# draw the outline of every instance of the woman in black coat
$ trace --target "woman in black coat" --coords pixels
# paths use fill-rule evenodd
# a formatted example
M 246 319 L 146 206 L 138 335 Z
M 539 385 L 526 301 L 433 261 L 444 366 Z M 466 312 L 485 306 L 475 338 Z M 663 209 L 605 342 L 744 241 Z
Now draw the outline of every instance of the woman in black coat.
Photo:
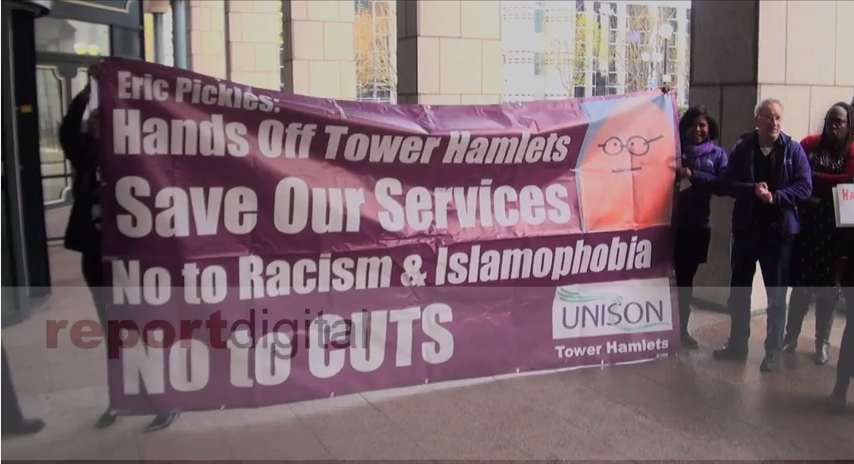
M 90 96 L 90 88 L 88 84 L 85 89 L 75 96 L 60 126 L 60 142 L 66 158 L 72 165 L 74 172 L 72 190 L 74 200 L 66 229 L 64 248 L 81 253 L 81 263 L 82 273 L 91 293 L 107 346 L 110 346 L 105 294 L 105 281 L 103 273 L 100 204 L 101 184 L 98 147 L 99 127 L 97 120 L 97 111 L 92 111 L 88 119 L 84 119 Z M 145 430 L 149 432 L 165 429 L 178 417 L 178 413 L 157 415 Z M 98 429 L 113 425 L 117 419 L 117 414 L 110 404 L 95 424 Z M 101 69 L 100 65 L 95 65 L 89 69 L 89 76 L 97 77 Z

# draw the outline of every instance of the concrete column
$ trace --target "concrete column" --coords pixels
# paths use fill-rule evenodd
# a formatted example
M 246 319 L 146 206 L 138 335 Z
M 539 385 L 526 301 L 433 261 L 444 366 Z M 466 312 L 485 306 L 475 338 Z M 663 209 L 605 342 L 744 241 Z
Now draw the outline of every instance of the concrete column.
M 287 0 L 282 2 L 284 47 L 282 66 L 282 86 L 284 90 L 299 94 L 320 97 L 354 100 L 356 96 L 356 69 L 354 47 L 354 25 L 355 5 L 353 0 Z
M 144 12 L 152 15 L 152 37 L 151 44 L 146 40 L 146 47 L 151 47 L 151 59 L 156 63 L 165 64 L 164 53 L 165 34 L 164 23 L 164 17 L 168 15 L 171 9 L 169 0 L 150 0 L 143 3 Z
M 282 10 L 287 2 L 256 0 L 231 0 L 226 3 L 228 22 L 226 44 L 228 51 L 230 79 L 239 83 L 258 88 L 276 90 L 280 90 L 282 81 L 281 64 L 282 22 L 284 14 Z
M 397 0 L 398 34 L 398 102 L 403 103 L 448 104 L 490 104 L 500 102 L 503 91 L 503 59 L 501 39 L 501 10 L 499 1 L 457 0 L 412 1 Z
M 173 27 L 172 42 L 174 52 L 173 57 L 176 67 L 183 69 L 190 69 L 189 62 L 188 42 L 190 33 L 187 25 L 188 21 L 187 17 L 189 8 L 188 0 L 171 0 L 171 15 Z
M 217 0 L 190 0 L 187 5 L 188 28 L 189 38 L 189 68 L 195 72 L 220 78 L 226 78 L 226 66 L 225 17 L 224 2 Z
M 759 99 L 774 96 L 786 104 L 784 130 L 797 138 L 821 130 L 826 111 L 833 104 L 839 101 L 850 102 L 854 91 L 854 55 L 851 51 L 851 45 L 854 41 L 854 32 L 850 25 L 854 15 L 854 4 L 848 0 L 818 2 L 800 1 L 776 2 L 760 1 L 759 34 L 760 39 L 758 73 Z M 811 46 L 801 41 L 797 37 L 810 37 Z
M 850 101 L 854 91 L 854 57 L 848 45 L 854 42 L 854 32 L 849 23 L 854 14 L 854 3 L 846 0 L 818 2 L 789 1 L 728 0 L 711 2 L 693 2 L 692 7 L 691 81 L 690 104 L 704 103 L 718 116 L 722 133 L 721 145 L 729 152 L 740 135 L 754 128 L 752 109 L 761 98 L 772 97 L 780 99 L 784 106 L 783 131 L 798 139 L 820 130 L 825 111 L 836 101 Z M 729 248 L 732 200 L 717 198 L 712 203 L 713 231 L 708 263 L 700 268 L 696 281 L 695 303 L 719 307 L 726 304 L 730 274 Z M 761 275 L 758 271 L 754 280 L 753 309 L 762 310 L 767 305 Z

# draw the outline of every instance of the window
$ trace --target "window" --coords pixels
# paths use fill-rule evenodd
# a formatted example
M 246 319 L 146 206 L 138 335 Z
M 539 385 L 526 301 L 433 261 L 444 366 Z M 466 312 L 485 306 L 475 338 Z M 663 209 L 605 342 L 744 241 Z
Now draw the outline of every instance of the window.
M 607 82 L 606 76 L 605 76 L 597 70 L 592 76 L 593 96 L 601 96 L 606 94 Z
M 39 138 L 42 176 L 52 176 L 42 180 L 43 199 L 46 204 L 62 203 L 68 193 L 70 185 L 70 178 L 58 176 L 70 174 L 68 162 L 64 159 L 59 137 L 59 127 L 61 123 L 66 103 L 67 94 L 66 85 L 56 66 L 40 65 L 36 70 L 36 85 L 38 104 Z
M 538 76 L 542 75 L 543 71 L 543 54 L 540 52 L 534 52 L 534 75 Z
M 687 44 L 684 57 L 685 63 L 684 67 L 685 71 L 685 76 L 686 82 L 690 82 L 690 77 L 689 73 L 691 60 L 691 42 L 690 35 L 692 31 L 691 22 L 691 10 L 687 8 L 686 13 L 687 16 L 685 33 L 686 35 L 686 44 Z M 688 102 L 688 87 L 687 85 L 683 93 L 684 97 L 684 102 Z
M 35 39 L 37 51 L 96 56 L 111 56 L 110 35 L 110 26 L 67 19 L 52 18 L 48 16 L 35 21 Z
M 113 53 L 115 56 L 139 59 L 142 57 L 141 37 L 141 31 L 114 26 L 112 29 L 112 35 Z
M 363 101 L 387 102 L 396 100 L 395 88 L 397 76 L 393 52 L 396 38 L 395 3 L 388 0 L 357 1 L 354 21 L 353 34 L 356 70 L 356 83 L 357 99 Z
M 576 87 L 576 92 L 579 85 L 582 90 L 582 97 L 586 78 L 587 63 L 586 62 L 586 44 L 587 38 L 586 34 L 588 25 L 586 14 L 584 12 L 584 3 L 582 1 L 579 8 L 575 14 L 575 41 L 573 49 L 571 53 L 573 57 L 573 74 L 572 79 L 573 83 Z
M 541 9 L 537 9 L 534 14 L 534 27 L 535 33 L 543 33 L 543 25 L 545 16 L 545 12 Z
M 613 73 L 617 72 L 618 50 L 618 45 L 615 40 L 615 42 L 609 44 L 608 51 L 608 71 Z M 613 34 L 616 40 L 616 31 L 613 30 L 608 32 Z
M 394 103 L 392 92 L 390 88 L 386 87 L 381 84 L 376 85 L 370 85 L 362 86 L 357 89 L 357 100 L 362 101 L 382 103 Z

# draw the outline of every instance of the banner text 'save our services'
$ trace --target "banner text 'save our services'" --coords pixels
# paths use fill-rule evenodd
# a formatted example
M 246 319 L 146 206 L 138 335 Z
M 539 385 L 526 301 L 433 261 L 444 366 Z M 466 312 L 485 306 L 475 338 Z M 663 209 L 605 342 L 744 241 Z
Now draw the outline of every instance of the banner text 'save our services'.
M 628 362 L 672 355 L 678 347 L 678 322 L 671 290 L 672 253 L 670 226 L 676 167 L 675 108 L 672 97 L 651 91 L 609 98 L 483 106 L 389 105 L 328 100 L 266 91 L 173 68 L 110 57 L 98 81 L 105 271 L 110 279 L 108 314 L 118 336 L 110 337 L 110 390 L 116 408 L 130 414 L 260 406 L 395 387 L 534 370 Z

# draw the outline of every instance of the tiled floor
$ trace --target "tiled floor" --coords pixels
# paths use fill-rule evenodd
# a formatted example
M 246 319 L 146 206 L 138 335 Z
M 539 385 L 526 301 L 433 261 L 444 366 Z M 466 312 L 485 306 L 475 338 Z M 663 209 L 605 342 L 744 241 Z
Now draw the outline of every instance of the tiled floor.
M 801 352 L 788 356 L 783 372 L 759 375 L 764 320 L 757 316 L 753 329 L 753 349 L 748 363 L 721 363 L 711 360 L 710 350 L 723 342 L 729 329 L 726 315 L 696 311 L 691 323 L 703 346 L 676 359 L 609 368 L 441 384 L 256 409 L 186 413 L 167 430 L 151 434 L 141 433 L 150 417 L 130 417 L 105 430 L 94 430 L 93 423 L 106 404 L 105 365 L 100 350 L 78 350 L 59 342 L 59 349 L 46 350 L 45 325 L 49 318 L 78 319 L 95 317 L 85 287 L 63 287 L 25 323 L 2 331 L 3 338 L 25 415 L 46 419 L 47 428 L 36 436 L 2 440 L 3 459 L 218 460 L 320 460 L 324 459 L 405 460 L 662 459 L 849 459 L 854 457 L 854 424 L 851 413 L 841 416 L 825 413 L 821 404 L 833 385 L 835 366 L 815 367 L 810 358 L 812 318 L 805 325 Z M 79 285 L 75 258 L 58 251 L 53 263 L 64 263 L 53 277 L 65 285 Z M 834 358 L 844 322 L 840 317 L 833 332 Z

